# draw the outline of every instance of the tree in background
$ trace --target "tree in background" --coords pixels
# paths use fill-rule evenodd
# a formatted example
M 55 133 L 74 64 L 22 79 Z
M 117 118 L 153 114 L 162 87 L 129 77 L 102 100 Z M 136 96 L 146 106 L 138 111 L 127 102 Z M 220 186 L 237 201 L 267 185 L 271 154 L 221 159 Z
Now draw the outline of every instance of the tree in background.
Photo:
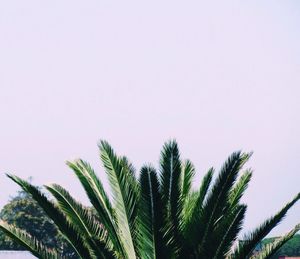
M 59 232 L 58 229 L 51 219 L 46 215 L 44 211 L 32 197 L 26 192 L 22 190 L 5 205 L 2 209 L 0 213 L 0 219 L 21 229 L 26 230 L 30 235 L 35 237 L 40 240 L 46 245 L 50 248 L 58 248 L 62 254 L 67 255 L 72 258 L 75 254 L 72 248 L 63 238 Z M 0 250 L 24 250 L 23 246 L 9 238 L 4 234 L 4 233 L 0 232 Z
M 296 234 L 296 235 L 283 245 L 270 259 L 277 259 L 280 255 L 291 256 L 300 256 L 300 235 L 298 234 Z M 267 238 L 261 242 L 263 243 L 261 244 L 265 245 L 269 244 L 273 242 L 280 237 L 270 237 L 272 238 Z
M 198 258 L 221 259 L 227 258 L 234 259 L 265 259 L 270 257 L 300 229 L 299 224 L 284 236 L 265 246 L 257 254 L 253 254 L 254 249 L 285 216 L 288 211 L 300 198 L 300 193 L 273 216 L 269 218 L 243 238 L 240 242 L 236 242 L 244 221 L 247 206 L 240 201 L 251 179 L 252 172 L 249 168 L 239 175 L 251 154 L 235 152 L 226 160 L 219 173 L 214 177 L 215 172 L 212 167 L 205 175 L 199 188 L 195 191 L 191 188 L 195 170 L 193 164 L 188 160 L 182 160 L 176 141 L 170 141 L 164 145 L 161 154 L 159 171 L 148 165 L 141 168 L 139 181 L 136 177 L 134 168 L 125 156 L 117 156 L 111 147 L 107 142 L 103 141 L 99 145 L 101 158 L 111 186 L 112 194 L 112 201 L 108 196 L 100 180 L 90 165 L 82 160 L 77 160 L 68 164 L 80 181 L 93 207 L 93 210 L 84 206 L 73 198 L 66 189 L 56 184 L 44 186 L 54 196 L 55 201 L 50 200 L 39 188 L 16 176 L 7 175 L 22 188 L 25 192 L 29 193 L 55 224 L 76 252 L 79 257 L 85 259 L 111 258 L 129 259 Z M 32 236 L 19 228 L 2 220 L 0 224 L 0 229 L 36 256 L 40 258 L 62 258 L 59 246 L 52 249 L 41 239 Z

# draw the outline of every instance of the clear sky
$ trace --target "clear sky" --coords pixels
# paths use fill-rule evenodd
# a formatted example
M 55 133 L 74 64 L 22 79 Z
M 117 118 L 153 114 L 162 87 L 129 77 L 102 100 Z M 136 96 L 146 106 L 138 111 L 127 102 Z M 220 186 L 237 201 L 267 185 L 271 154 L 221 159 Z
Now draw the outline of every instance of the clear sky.
M 300 191 L 300 30 L 300 5 L 298 0 L 242 1 L 98 1 L 56 0 L 48 1 L 0 0 L 0 198 L 0 207 L 19 189 L 3 175 L 9 172 L 25 178 L 32 176 L 35 184 L 58 182 L 68 188 L 78 199 L 87 200 L 76 178 L 66 166 L 64 161 L 80 157 L 90 161 L 104 180 L 105 175 L 98 159 L 97 143 L 99 139 L 107 139 L 118 153 L 127 155 L 138 168 L 145 162 L 157 163 L 162 143 L 171 138 L 176 138 L 180 144 L 182 156 L 193 161 L 197 169 L 196 186 L 205 172 L 212 165 L 219 168 L 228 155 L 235 150 L 255 151 L 249 164 L 256 172 L 245 199 L 249 206 L 245 227 L 249 230 L 276 211 Z M 284 223 L 272 234 L 281 234 L 300 221 L 300 203 L 290 211 Z

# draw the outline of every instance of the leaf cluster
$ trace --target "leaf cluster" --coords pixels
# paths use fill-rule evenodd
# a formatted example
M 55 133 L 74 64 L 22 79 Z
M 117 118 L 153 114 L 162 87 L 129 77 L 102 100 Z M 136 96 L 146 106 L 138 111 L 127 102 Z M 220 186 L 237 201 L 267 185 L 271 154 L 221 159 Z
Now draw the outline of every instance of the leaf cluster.
M 152 259 L 177 258 L 242 259 L 269 258 L 299 230 L 299 225 L 284 236 L 270 244 L 264 246 L 260 253 L 253 253 L 255 248 L 276 225 L 280 223 L 290 209 L 300 198 L 299 194 L 276 214 L 263 222 L 260 226 L 246 235 L 242 240 L 238 240 L 239 234 L 242 228 L 247 208 L 241 199 L 248 186 L 252 176 L 252 169 L 242 169 L 251 156 L 251 153 L 235 152 L 227 159 L 218 173 L 212 168 L 205 174 L 198 189 L 192 189 L 192 185 L 195 174 L 195 169 L 191 161 L 182 159 L 177 142 L 173 140 L 168 142 L 163 146 L 160 157 L 160 164 L 158 170 L 151 165 L 146 165 L 141 168 L 139 178 L 136 177 L 135 169 L 126 157 L 117 155 L 109 144 L 105 140 L 99 143 L 100 156 L 110 184 L 112 196 L 109 197 L 99 177 L 90 165 L 81 159 L 67 163 L 79 180 L 93 206 L 93 210 L 86 207 L 74 199 L 67 190 L 56 184 L 44 186 L 53 196 L 54 200 L 49 199 L 41 189 L 14 175 L 7 175 L 15 182 L 39 204 L 80 258 L 88 259 L 103 258 L 137 259 L 144 258 Z M 5 222 L 1 222 L 0 227 L 5 233 L 40 258 L 63 258 L 58 249 L 52 249 L 35 237 Z

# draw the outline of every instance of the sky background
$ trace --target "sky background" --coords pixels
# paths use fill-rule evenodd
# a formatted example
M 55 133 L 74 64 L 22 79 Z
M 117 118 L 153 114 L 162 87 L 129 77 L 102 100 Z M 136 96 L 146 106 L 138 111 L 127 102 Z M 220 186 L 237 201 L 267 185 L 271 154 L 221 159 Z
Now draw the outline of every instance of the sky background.
M 119 154 L 126 154 L 138 168 L 146 162 L 150 162 L 157 166 L 161 148 L 166 139 L 177 138 L 183 157 L 192 159 L 198 172 L 194 183 L 197 187 L 203 175 L 210 166 L 220 167 L 229 154 L 236 150 L 255 151 L 248 167 L 254 168 L 254 176 L 245 198 L 249 206 L 245 226 L 248 231 L 277 211 L 300 190 L 300 30 L 300 5 L 299 1 L 153 1 L 95 1 L 60 0 L 44 1 L 0 0 L 0 208 L 18 191 L 17 186 L 6 178 L 4 173 L 13 173 L 24 178 L 32 176 L 34 184 L 57 182 L 63 185 L 80 200 L 87 201 L 77 179 L 67 167 L 65 161 L 80 157 L 90 161 L 105 182 L 105 174 L 99 162 L 97 144 L 99 139 L 108 140 Z M 271 235 L 277 235 L 287 231 L 300 221 L 300 203 L 291 210 L 286 219 Z

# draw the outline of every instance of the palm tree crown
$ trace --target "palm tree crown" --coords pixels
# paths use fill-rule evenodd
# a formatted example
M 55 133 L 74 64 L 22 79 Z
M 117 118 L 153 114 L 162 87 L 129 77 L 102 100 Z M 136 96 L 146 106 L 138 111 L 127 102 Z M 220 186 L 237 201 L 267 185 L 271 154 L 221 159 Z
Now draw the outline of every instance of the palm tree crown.
M 192 183 L 195 172 L 193 164 L 188 160 L 181 159 L 177 143 L 173 141 L 166 142 L 162 150 L 159 171 L 150 165 L 143 166 L 137 179 L 134 168 L 127 158 L 122 156 L 117 156 L 109 144 L 102 140 L 99 145 L 101 159 L 108 177 L 111 188 L 112 197 L 109 197 L 96 173 L 88 163 L 82 160 L 66 163 L 74 172 L 82 185 L 90 201 L 92 208 L 86 207 L 74 199 L 69 192 L 59 185 L 55 184 L 44 186 L 56 200 L 51 200 L 38 188 L 16 176 L 7 175 L 33 197 L 57 226 L 66 239 L 72 246 L 79 258 L 88 259 L 102 258 L 147 259 L 162 258 L 245 259 L 268 258 L 300 229 L 298 225 L 284 236 L 262 248 L 258 254 L 254 254 L 253 250 L 268 233 L 283 219 L 287 212 L 296 202 L 300 197 L 300 193 L 272 217 L 266 220 L 258 227 L 243 238 L 243 242 L 237 240 L 243 224 L 247 206 L 240 201 L 251 179 L 252 173 L 251 169 L 246 169 L 239 175 L 244 165 L 251 156 L 251 153 L 234 152 L 226 161 L 216 176 L 213 167 L 203 177 L 200 187 L 196 190 L 192 189 Z M 59 252 L 53 249 L 48 249 L 44 244 L 24 231 L 2 221 L 0 225 L 0 229 L 23 246 L 38 258 L 62 258 Z

